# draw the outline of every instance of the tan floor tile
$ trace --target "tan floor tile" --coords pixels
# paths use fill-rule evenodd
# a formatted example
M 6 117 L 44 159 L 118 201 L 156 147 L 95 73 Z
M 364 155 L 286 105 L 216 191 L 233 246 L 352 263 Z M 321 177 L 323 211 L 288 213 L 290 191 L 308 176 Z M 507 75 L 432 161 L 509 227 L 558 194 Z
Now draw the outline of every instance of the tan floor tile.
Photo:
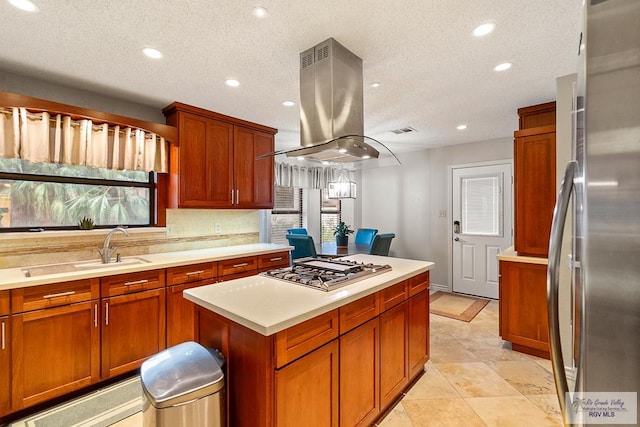
M 533 357 L 534 362 L 546 369 L 548 371 L 552 373 L 553 371 L 552 364 L 550 360 L 539 358 L 534 356 L 530 356 Z
M 396 405 L 388 415 L 380 422 L 375 425 L 383 427 L 414 427 L 414 425 L 411 421 L 404 407 L 401 402 Z
M 461 396 L 466 397 L 501 396 L 506 396 L 519 395 L 520 393 L 486 364 L 481 362 L 475 363 L 437 363 L 436 366 L 446 379 L 451 383 Z
M 486 364 L 495 371 L 521 393 L 525 395 L 534 394 L 555 394 L 555 385 L 553 375 L 548 371 L 533 361 L 493 361 Z
M 481 342 L 469 348 L 472 353 L 481 361 L 487 362 L 492 361 L 530 361 L 530 359 L 527 355 L 518 352 L 512 351 L 510 343 L 504 342 L 499 345 L 485 345 Z
M 415 427 L 485 427 L 485 424 L 463 399 L 436 399 L 432 400 L 422 400 L 402 401 L 408 415 Z
M 488 426 L 514 427 L 535 427 L 558 426 L 562 425 L 559 418 L 549 415 L 539 408 L 525 397 L 521 396 L 499 397 L 490 397 L 470 398 L 465 400 Z
M 465 348 L 457 341 L 452 341 L 448 342 L 437 342 L 437 344 L 432 344 L 430 351 L 430 360 L 435 363 L 446 362 L 470 362 L 479 361 L 479 359 L 470 351 Z
M 111 425 L 111 427 L 142 427 L 143 424 L 142 413 L 140 412 L 137 413 L 132 415 L 116 423 Z
M 546 413 L 560 420 L 562 416 L 559 404 L 557 394 L 550 394 L 548 395 L 530 395 L 526 396 L 529 400 Z
M 411 400 L 439 399 L 442 398 L 457 398 L 461 397 L 455 389 L 445 378 L 440 372 L 435 365 L 429 362 L 426 367 L 426 372 L 407 393 L 402 401 Z

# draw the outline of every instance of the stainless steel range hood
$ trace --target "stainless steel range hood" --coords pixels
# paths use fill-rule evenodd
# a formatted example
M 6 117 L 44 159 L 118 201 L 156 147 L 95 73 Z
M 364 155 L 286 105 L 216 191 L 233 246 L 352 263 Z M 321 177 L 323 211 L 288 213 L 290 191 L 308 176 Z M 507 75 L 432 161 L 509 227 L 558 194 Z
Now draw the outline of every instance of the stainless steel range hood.
M 330 38 L 300 54 L 300 126 L 301 148 L 282 151 L 274 153 L 318 162 L 351 163 L 369 159 L 378 159 L 383 154 L 399 163 L 394 154 L 381 143 L 364 135 L 363 75 L 362 68 L 362 60 L 335 40 Z

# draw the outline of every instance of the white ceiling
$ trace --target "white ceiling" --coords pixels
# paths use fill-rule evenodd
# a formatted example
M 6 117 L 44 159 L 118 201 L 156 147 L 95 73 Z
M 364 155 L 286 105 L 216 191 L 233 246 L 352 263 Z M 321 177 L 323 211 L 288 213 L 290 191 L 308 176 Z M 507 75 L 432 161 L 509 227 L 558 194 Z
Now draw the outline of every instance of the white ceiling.
M 555 78 L 575 72 L 581 0 L 352 0 L 256 1 L 166 0 L 35 0 L 40 12 L 24 12 L 1 0 L 0 68 L 140 102 L 161 108 L 175 100 L 280 129 L 275 141 L 278 150 L 299 145 L 299 53 L 331 37 L 362 58 L 364 71 L 365 133 L 388 145 L 394 152 L 507 137 L 517 128 L 517 108 L 555 100 Z M 474 38 L 471 33 L 474 27 L 489 20 L 497 24 L 496 30 L 484 38 Z M 154 61 L 140 54 L 143 47 L 157 47 L 165 57 Z M 252 16 L 252 8 L 260 3 L 271 14 L 263 20 Z M 506 61 L 515 63 L 510 70 L 498 74 L 492 67 Z M 418 131 L 397 136 L 389 131 L 408 126 Z M 227 78 L 239 79 L 241 85 L 235 89 L 224 85 Z M 287 108 L 280 104 L 286 100 L 296 101 L 296 106 Z M 383 84 L 375 90 L 368 85 L 376 80 Z M 460 123 L 469 125 L 465 131 L 455 130 Z

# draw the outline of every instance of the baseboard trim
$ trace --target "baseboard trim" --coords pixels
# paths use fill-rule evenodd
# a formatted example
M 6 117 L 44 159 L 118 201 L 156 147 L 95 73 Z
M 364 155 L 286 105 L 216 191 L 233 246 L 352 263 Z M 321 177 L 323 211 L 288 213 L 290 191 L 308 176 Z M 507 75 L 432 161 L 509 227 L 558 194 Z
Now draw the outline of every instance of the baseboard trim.
M 437 284 L 432 282 L 430 284 L 430 292 L 433 293 L 437 291 L 447 292 L 451 292 L 448 286 L 446 285 Z

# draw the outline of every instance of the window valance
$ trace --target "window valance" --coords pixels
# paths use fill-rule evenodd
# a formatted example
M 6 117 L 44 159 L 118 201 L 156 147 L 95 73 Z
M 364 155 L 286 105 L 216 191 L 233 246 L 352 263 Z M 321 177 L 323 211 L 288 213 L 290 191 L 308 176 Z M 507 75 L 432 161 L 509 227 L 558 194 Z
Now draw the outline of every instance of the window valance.
M 23 107 L 1 107 L 0 112 L 0 156 L 6 158 L 19 158 L 34 162 L 45 162 L 118 169 L 164 172 L 168 171 L 167 144 L 162 136 L 137 128 L 105 123 L 95 123 L 89 119 L 77 119 L 61 114 L 51 114 L 45 111 L 31 111 Z
M 336 180 L 340 170 L 336 168 L 306 166 L 294 165 L 282 162 L 275 162 L 275 186 L 311 189 L 324 189 L 328 188 L 328 182 Z

